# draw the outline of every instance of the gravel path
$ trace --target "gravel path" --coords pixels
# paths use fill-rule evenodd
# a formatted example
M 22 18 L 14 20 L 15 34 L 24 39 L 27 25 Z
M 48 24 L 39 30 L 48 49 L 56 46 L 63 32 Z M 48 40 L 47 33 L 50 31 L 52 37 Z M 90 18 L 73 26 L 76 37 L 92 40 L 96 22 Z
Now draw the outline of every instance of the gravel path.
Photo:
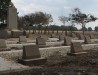
M 16 69 L 27 68 L 27 66 L 21 65 L 21 64 L 10 61 L 8 61 L 5 59 L 0 57 L 0 71 L 3 71 Z

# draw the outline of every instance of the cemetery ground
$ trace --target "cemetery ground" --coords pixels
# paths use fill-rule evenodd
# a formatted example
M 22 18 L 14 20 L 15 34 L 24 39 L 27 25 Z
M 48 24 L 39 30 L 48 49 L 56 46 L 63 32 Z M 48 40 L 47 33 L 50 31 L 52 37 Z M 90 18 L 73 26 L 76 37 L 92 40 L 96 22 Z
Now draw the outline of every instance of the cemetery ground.
M 7 47 L 11 47 L 11 51 L 6 51 L 0 52 L 0 75 L 97 75 L 98 73 L 98 45 L 94 44 L 88 44 L 82 45 L 83 48 L 87 54 L 84 54 L 73 56 L 66 55 L 68 54 L 66 53 L 70 51 L 70 47 L 68 46 L 63 46 L 61 45 L 63 41 L 57 41 L 56 37 L 55 39 L 49 39 L 47 43 L 46 41 L 46 45 L 48 45 L 48 47 L 44 48 L 39 48 L 41 55 L 41 56 L 46 58 L 47 60 L 47 62 L 45 64 L 41 65 L 33 66 L 35 65 L 26 66 L 19 63 L 18 64 L 18 59 L 23 57 L 22 56 L 23 45 L 35 45 L 35 40 L 37 36 L 39 36 L 39 34 L 37 35 L 33 34 L 28 38 L 27 37 L 27 41 L 23 39 L 26 39 L 23 37 L 22 41 L 22 43 L 19 43 L 19 38 L 14 38 L 6 39 Z M 94 48 L 91 47 L 95 46 L 94 47 Z M 26 42 L 23 42 L 24 41 Z

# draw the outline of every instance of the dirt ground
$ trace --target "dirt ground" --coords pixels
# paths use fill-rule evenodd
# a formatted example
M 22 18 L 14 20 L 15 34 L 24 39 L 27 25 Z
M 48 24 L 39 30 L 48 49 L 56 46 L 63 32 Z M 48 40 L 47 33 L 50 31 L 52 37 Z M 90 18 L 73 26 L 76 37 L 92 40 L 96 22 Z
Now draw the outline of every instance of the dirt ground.
M 98 75 L 98 51 L 90 51 L 86 54 L 85 54 L 77 56 L 69 56 L 65 57 L 60 55 L 59 52 L 57 52 L 48 58 L 48 62 L 47 63 L 44 67 L 44 68 L 46 72 L 46 74 L 44 75 Z

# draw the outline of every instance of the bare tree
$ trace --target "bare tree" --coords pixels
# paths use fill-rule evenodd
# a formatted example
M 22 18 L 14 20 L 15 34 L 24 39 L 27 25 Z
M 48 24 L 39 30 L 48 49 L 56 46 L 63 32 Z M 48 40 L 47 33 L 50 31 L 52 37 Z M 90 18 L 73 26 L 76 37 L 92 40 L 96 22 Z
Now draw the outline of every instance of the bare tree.
M 72 14 L 70 14 L 70 20 L 74 22 L 75 23 L 80 24 L 82 26 L 83 36 L 84 34 L 85 28 L 84 30 L 86 23 L 87 23 L 97 20 L 97 18 L 90 14 L 86 14 L 81 12 L 79 8 L 76 8 L 74 9 Z
M 59 17 L 59 19 L 65 27 L 66 22 L 68 22 L 69 21 L 69 18 L 68 17 L 62 16 Z M 67 36 L 67 28 L 66 28 L 65 32 Z M 67 27 L 67 26 L 66 27 Z

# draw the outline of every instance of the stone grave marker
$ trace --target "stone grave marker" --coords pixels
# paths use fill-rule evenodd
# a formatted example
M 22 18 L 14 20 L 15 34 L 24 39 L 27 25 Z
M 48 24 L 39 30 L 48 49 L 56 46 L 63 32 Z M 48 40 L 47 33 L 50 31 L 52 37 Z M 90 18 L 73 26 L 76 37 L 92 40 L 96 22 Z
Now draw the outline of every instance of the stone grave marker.
M 40 48 L 47 47 L 49 46 L 46 46 L 46 43 L 44 39 L 44 38 L 39 37 L 37 38 L 36 39 L 36 46 L 37 44 Z
M 23 46 L 23 55 L 21 60 L 20 58 L 18 62 L 23 64 L 26 65 L 38 65 L 46 63 L 46 61 L 47 59 L 41 57 L 38 46 L 36 45 L 25 45 L 27 46 Z
M 82 43 L 76 42 L 72 42 L 71 45 L 71 53 L 83 52 L 83 50 L 81 44 Z
M 6 43 L 4 39 L 0 39 L 0 48 L 6 48 L 6 46 L 7 48 Z
M 41 38 L 45 38 L 44 39 L 46 42 L 48 40 L 48 36 L 44 35 L 41 35 Z
M 20 38 L 18 37 L 23 35 L 23 32 L 19 30 L 12 30 L 11 33 L 11 37 L 14 38 Z
M 19 43 L 26 43 L 27 41 L 26 36 L 19 36 Z
M 79 39 L 84 40 L 84 38 L 85 40 L 84 35 L 80 34 L 79 37 Z
M 90 36 L 90 39 L 95 39 L 95 36 L 92 34 L 88 35 Z
M 74 33 L 72 33 L 72 37 L 75 38 L 78 36 Z
M 44 39 L 44 38 L 39 37 L 37 38 L 36 39 L 36 44 L 39 45 L 46 45 L 46 43 Z
M 26 59 L 27 59 L 40 58 L 41 57 L 38 46 L 36 45 L 30 45 L 26 46 L 23 46 L 23 57 L 21 58 Z
M 59 41 L 60 41 L 64 40 L 64 36 L 63 35 L 59 35 Z
M 51 34 L 50 38 L 55 38 L 57 36 L 55 34 Z
M 91 40 L 89 36 L 86 35 L 85 38 L 85 42 L 84 40 L 85 44 L 91 44 Z
M 69 46 L 71 45 L 71 41 L 72 41 L 71 37 L 66 36 L 64 39 L 64 45 Z
M 72 42 L 71 45 L 71 49 L 70 53 L 67 54 L 70 55 L 78 55 L 88 53 L 84 51 L 82 47 L 80 42 Z
M 12 49 L 8 48 L 7 49 L 6 43 L 4 39 L 0 39 L 0 51 L 10 51 Z
M 11 38 L 11 35 L 9 31 L 5 30 L 0 30 L 0 39 L 7 39 Z

